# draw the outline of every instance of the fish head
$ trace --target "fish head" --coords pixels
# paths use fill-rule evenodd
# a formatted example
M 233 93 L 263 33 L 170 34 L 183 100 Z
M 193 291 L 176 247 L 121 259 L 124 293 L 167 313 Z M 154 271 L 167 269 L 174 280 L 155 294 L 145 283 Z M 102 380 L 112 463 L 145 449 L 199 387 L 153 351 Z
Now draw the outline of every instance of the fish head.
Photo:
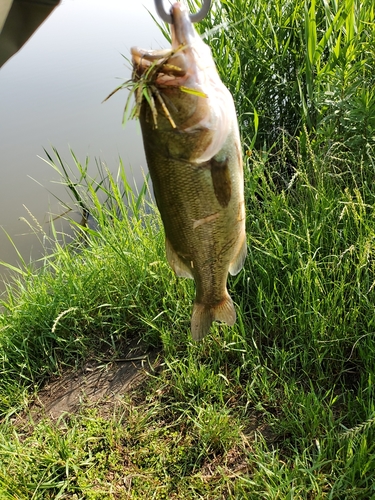
M 171 27 L 171 48 L 166 50 L 146 50 L 135 47 L 131 49 L 133 68 L 133 80 L 138 83 L 138 93 L 142 94 L 136 98 L 141 109 L 141 120 L 147 121 L 164 134 L 160 140 L 172 141 L 166 133 L 173 133 L 173 149 L 177 154 L 194 163 L 200 163 L 208 161 L 220 151 L 234 124 L 237 128 L 237 120 L 232 96 L 219 77 L 210 47 L 205 43 L 195 29 L 189 17 L 189 12 L 182 3 L 176 2 L 171 9 L 173 23 Z M 143 98 L 146 90 L 148 97 Z

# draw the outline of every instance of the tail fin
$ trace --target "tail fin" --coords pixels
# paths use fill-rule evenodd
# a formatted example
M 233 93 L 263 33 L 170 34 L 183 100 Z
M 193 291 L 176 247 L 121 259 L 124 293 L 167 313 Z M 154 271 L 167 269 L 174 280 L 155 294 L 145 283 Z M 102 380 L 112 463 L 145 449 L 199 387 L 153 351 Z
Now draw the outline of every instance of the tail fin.
M 196 302 L 194 303 L 191 321 L 191 329 L 193 340 L 202 340 L 205 335 L 209 332 L 212 322 L 217 321 L 223 322 L 231 326 L 233 326 L 236 320 L 236 314 L 232 300 L 227 292 L 226 295 L 222 301 L 214 306 Z

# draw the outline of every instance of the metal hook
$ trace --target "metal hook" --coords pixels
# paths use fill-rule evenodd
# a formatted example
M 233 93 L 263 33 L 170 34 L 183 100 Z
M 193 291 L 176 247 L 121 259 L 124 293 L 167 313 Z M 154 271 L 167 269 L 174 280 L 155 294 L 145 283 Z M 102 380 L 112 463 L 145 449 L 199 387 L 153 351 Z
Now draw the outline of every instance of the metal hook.
M 201 10 L 194 14 L 190 14 L 189 17 L 192 23 L 198 22 L 204 19 L 204 17 L 208 14 L 211 4 L 211 0 L 202 0 L 202 5 Z M 158 14 L 161 19 L 166 23 L 173 24 L 173 20 L 171 15 L 165 12 L 163 5 L 163 0 L 155 0 L 155 7 Z

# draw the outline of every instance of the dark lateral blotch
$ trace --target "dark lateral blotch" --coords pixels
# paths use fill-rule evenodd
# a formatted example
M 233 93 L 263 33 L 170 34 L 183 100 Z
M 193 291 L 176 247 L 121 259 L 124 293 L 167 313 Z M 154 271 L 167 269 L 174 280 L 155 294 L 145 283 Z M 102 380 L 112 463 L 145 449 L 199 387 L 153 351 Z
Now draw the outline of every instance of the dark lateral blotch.
M 220 162 L 212 158 L 210 162 L 211 166 L 211 173 L 214 191 L 217 199 L 219 203 L 223 208 L 227 207 L 231 198 L 231 182 L 227 158 Z

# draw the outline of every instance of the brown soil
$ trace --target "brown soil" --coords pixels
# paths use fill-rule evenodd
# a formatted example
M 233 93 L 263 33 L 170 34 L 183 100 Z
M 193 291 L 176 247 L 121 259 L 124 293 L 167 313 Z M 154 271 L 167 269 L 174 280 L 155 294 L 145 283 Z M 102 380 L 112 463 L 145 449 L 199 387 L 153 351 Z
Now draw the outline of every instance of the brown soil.
M 76 413 L 82 405 L 88 405 L 106 401 L 111 404 L 132 387 L 139 384 L 146 378 L 148 373 L 153 373 L 160 363 L 159 350 L 155 349 L 150 350 L 139 344 L 129 346 L 121 359 L 110 359 L 98 361 L 89 361 L 80 370 L 67 372 L 55 380 L 51 380 L 38 394 L 37 398 L 28 412 L 34 422 L 46 417 L 55 420 L 65 414 Z

